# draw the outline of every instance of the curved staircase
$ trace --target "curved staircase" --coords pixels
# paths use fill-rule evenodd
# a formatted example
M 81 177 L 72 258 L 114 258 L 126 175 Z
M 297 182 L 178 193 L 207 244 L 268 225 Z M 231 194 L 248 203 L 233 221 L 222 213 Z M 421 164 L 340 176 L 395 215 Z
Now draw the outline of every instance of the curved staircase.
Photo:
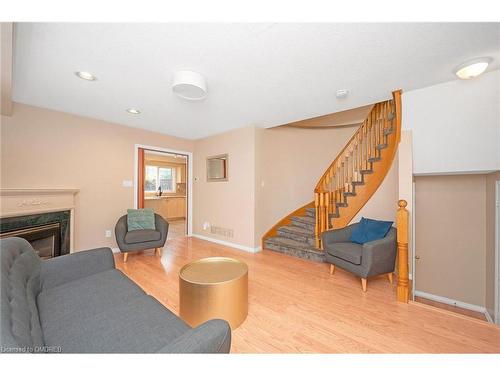
M 318 182 L 314 190 L 314 201 L 313 201 L 289 214 L 272 227 L 263 237 L 262 242 L 263 249 L 271 250 L 314 261 L 324 262 L 324 254 L 321 248 L 321 234 L 325 231 L 345 227 L 369 200 L 381 184 L 391 167 L 400 140 L 401 128 L 401 90 L 394 92 L 391 100 L 376 103 L 356 132 L 325 172 Z

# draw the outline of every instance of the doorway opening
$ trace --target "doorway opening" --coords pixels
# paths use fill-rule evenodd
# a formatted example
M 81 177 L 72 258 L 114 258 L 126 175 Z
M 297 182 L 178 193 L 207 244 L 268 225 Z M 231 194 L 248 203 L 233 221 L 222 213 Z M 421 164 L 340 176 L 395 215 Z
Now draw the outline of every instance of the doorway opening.
M 165 219 L 169 224 L 167 240 L 178 238 L 191 235 L 192 225 L 192 153 L 141 145 L 136 145 L 135 162 L 135 208 L 150 208 Z

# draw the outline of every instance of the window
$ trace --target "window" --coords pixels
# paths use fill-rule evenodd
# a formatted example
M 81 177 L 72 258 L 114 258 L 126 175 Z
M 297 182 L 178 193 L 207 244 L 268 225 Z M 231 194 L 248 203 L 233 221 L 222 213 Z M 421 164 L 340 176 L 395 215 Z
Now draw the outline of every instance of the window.
M 163 167 L 148 165 L 146 165 L 144 188 L 145 192 L 155 192 L 161 187 L 162 192 L 175 192 L 175 169 L 170 167 Z

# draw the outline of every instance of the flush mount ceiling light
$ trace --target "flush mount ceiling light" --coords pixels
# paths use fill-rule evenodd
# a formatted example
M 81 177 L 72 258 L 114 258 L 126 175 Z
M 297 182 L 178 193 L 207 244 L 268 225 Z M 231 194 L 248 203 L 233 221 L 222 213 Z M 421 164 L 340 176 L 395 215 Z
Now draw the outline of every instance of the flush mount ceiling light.
M 126 111 L 131 114 L 132 114 L 136 115 L 141 113 L 141 111 L 139 109 L 135 108 L 128 108 Z
M 339 100 L 340 99 L 347 97 L 349 93 L 349 90 L 347 89 L 340 89 L 336 91 L 336 96 Z
M 78 71 L 74 73 L 76 74 L 75 75 L 80 78 L 86 80 L 90 81 L 94 81 L 97 80 L 97 77 L 92 74 L 88 72 L 82 71 Z
M 487 68 L 492 59 L 488 57 L 484 57 L 482 58 L 476 59 L 468 61 L 462 64 L 455 69 L 454 72 L 460 79 L 471 79 L 476 77 L 483 73 Z
M 179 71 L 174 74 L 174 77 L 172 87 L 173 92 L 182 98 L 189 100 L 199 100 L 204 99 L 207 95 L 207 88 L 206 83 L 204 78 L 201 74 L 191 71 Z

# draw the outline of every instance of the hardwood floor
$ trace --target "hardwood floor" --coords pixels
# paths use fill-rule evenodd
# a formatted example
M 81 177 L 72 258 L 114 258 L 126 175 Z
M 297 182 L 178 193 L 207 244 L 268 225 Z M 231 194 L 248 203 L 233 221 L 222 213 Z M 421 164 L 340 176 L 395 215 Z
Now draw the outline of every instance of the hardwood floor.
M 169 221 L 169 227 L 167 239 L 169 240 L 177 238 L 186 236 L 186 221 L 185 219 L 183 220 L 173 220 Z
M 168 308 L 178 314 L 178 271 L 187 262 L 209 256 L 228 256 L 247 262 L 249 269 L 249 313 L 245 322 L 234 331 L 231 352 L 236 353 L 458 353 L 500 353 L 500 328 L 488 323 L 418 303 L 403 304 L 396 302 L 396 283 L 390 285 L 386 276 L 369 279 L 367 292 L 363 293 L 358 279 L 337 267 L 334 274 L 330 276 L 328 264 L 315 263 L 269 251 L 251 254 L 195 238 L 184 237 L 167 241 L 161 259 L 151 251 L 130 255 L 128 262 L 124 264 L 121 257 L 116 256 L 117 267 L 123 271 Z

